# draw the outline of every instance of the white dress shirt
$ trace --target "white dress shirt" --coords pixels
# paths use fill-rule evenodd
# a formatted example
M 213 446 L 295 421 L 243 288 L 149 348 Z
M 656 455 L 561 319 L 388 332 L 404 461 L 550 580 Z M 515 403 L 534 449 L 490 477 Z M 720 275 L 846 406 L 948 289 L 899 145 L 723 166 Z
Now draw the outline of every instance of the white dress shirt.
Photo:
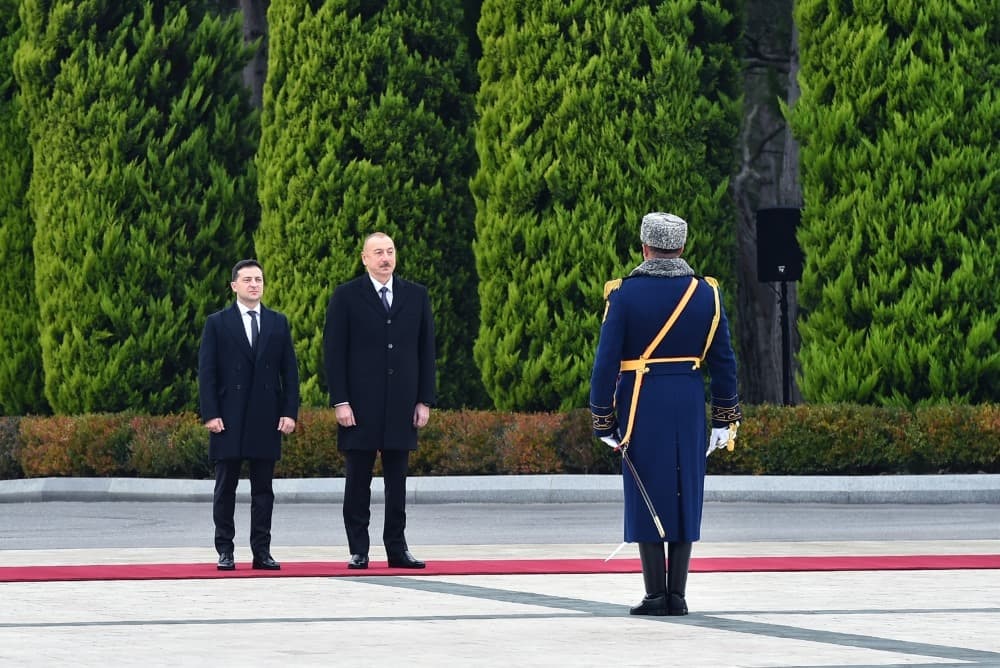
M 241 313 L 244 328 L 248 343 L 252 344 L 251 319 L 248 313 L 251 309 L 242 304 L 241 302 L 237 301 L 237 305 Z M 260 306 L 258 305 L 254 310 L 256 314 L 258 326 L 258 335 L 260 334 L 261 328 L 261 319 Z
M 381 288 L 384 287 L 388 288 L 386 295 L 387 302 L 391 307 L 393 299 L 393 279 L 390 275 L 389 281 L 383 285 L 369 274 L 369 277 L 377 294 L 381 297 Z

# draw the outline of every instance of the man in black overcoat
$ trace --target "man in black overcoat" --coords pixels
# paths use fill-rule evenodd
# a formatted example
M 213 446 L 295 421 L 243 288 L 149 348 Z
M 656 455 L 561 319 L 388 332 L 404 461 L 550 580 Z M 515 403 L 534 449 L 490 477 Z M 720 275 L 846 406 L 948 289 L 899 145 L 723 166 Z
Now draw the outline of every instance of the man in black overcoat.
M 335 409 L 338 425 L 338 449 L 344 453 L 346 470 L 343 515 L 351 555 L 349 568 L 364 568 L 368 566 L 371 483 L 376 454 L 381 453 L 385 494 L 385 517 L 383 540 L 390 567 L 423 568 L 425 564 L 411 555 L 404 535 L 406 522 L 405 503 L 409 453 L 417 448 L 417 430 L 427 424 L 435 393 L 436 372 L 434 326 L 428 293 L 424 286 L 393 276 L 397 258 L 392 238 L 376 232 L 365 239 L 361 256 L 367 274 L 337 286 L 328 304 L 324 334 L 325 369 L 331 404 Z
M 210 434 L 209 456 L 215 467 L 216 477 L 213 504 L 218 570 L 235 570 L 234 546 L 236 490 L 243 462 L 247 460 L 251 490 L 251 542 L 253 569 L 278 570 L 281 566 L 270 555 L 271 521 L 274 499 L 272 480 L 276 461 L 280 459 L 282 435 L 295 430 L 299 401 L 299 380 L 296 359 L 288 319 L 282 314 L 261 305 L 264 283 L 262 268 L 256 260 L 242 260 L 233 267 L 231 287 L 236 296 L 235 304 L 209 316 L 204 328 L 199 355 L 199 388 L 201 417 Z

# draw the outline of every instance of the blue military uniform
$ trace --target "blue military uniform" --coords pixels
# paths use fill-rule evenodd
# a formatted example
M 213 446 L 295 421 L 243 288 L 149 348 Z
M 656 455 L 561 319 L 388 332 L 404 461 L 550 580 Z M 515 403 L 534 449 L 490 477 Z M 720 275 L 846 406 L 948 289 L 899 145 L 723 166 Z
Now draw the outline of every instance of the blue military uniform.
M 637 360 L 657 335 L 694 280 L 696 288 L 682 311 L 649 359 L 676 359 L 647 364 L 635 413 L 627 450 L 655 506 L 669 541 L 691 542 L 699 540 L 706 464 L 706 419 L 703 371 L 706 366 L 711 376 L 712 426 L 725 426 L 739 419 L 735 362 L 726 316 L 720 300 L 714 336 L 705 350 L 716 315 L 716 288 L 706 279 L 689 276 L 659 276 L 640 273 L 622 281 L 620 286 L 610 292 L 592 374 L 590 399 L 596 435 L 624 437 L 638 371 L 621 371 L 622 361 Z M 625 509 L 624 518 L 624 540 L 628 542 L 662 541 L 628 468 L 623 471 Z
M 679 257 L 686 240 L 687 223 L 674 215 L 657 212 L 644 216 L 641 233 L 645 261 L 626 278 L 609 282 L 605 289 L 606 308 L 592 372 L 590 400 L 594 433 L 599 437 L 613 437 L 622 443 L 639 479 L 629 467 L 623 467 L 624 511 L 624 541 L 638 543 L 647 593 L 643 603 L 631 609 L 631 614 L 688 614 L 684 594 L 692 541 L 700 540 L 707 449 L 704 371 L 710 374 L 712 427 L 736 426 L 741 418 L 737 389 L 736 364 L 718 283 L 714 279 L 696 276 L 690 266 Z M 670 583 L 664 571 L 664 541 L 670 549 Z

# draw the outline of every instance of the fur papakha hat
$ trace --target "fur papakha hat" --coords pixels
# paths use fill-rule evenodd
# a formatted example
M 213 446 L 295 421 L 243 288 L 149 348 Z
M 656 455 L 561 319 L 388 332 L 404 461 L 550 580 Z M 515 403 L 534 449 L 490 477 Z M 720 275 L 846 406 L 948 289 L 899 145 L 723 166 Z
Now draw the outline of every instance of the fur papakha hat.
M 687 230 L 687 222 L 674 214 L 661 212 L 653 212 L 645 215 L 642 220 L 640 234 L 641 241 L 648 246 L 659 249 L 668 250 L 677 250 L 683 248 L 686 242 Z

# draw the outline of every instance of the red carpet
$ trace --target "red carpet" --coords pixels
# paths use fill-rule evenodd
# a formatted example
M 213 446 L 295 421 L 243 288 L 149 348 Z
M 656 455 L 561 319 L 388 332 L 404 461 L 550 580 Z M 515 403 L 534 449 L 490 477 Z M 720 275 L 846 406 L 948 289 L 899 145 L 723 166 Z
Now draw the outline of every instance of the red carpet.
M 344 562 L 283 562 L 281 571 L 253 571 L 248 563 L 238 564 L 236 571 L 219 572 L 213 563 L 181 564 L 146 564 L 27 566 L 0 567 L 0 582 L 27 582 L 105 580 L 190 579 L 265 577 L 425 576 L 443 575 L 601 574 L 606 573 L 640 573 L 641 569 L 639 559 L 615 559 L 607 563 L 600 559 L 517 559 L 513 560 L 434 560 L 421 570 L 391 569 L 383 562 L 373 562 L 367 570 L 349 570 Z M 1000 569 L 1000 555 L 978 555 L 828 556 L 740 557 L 708 557 L 691 559 L 692 572 L 713 572 L 917 570 Z

